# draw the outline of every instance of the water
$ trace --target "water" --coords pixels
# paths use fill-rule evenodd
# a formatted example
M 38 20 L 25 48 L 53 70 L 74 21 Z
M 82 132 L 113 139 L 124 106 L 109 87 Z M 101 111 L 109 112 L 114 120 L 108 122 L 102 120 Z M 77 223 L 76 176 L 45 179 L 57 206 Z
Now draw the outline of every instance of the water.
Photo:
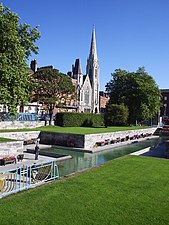
M 90 153 L 75 151 L 66 150 L 62 149 L 54 148 L 48 149 L 48 151 L 56 153 L 57 154 L 70 155 L 73 157 L 70 159 L 58 162 L 59 171 L 60 177 L 61 177 L 77 172 L 90 168 L 94 167 L 107 162 L 118 157 L 134 152 L 145 148 L 158 145 L 158 147 L 161 140 L 161 139 L 157 137 L 157 138 L 150 139 L 143 141 L 124 146 L 110 149 L 95 153 Z

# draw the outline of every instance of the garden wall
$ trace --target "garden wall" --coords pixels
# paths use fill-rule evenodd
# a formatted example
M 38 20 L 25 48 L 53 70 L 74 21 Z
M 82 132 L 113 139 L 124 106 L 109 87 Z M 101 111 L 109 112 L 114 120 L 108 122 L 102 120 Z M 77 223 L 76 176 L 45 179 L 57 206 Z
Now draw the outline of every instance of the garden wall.
M 61 133 L 49 132 L 41 131 L 39 136 L 41 145 L 42 144 L 46 144 L 62 146 L 68 147 L 83 148 L 84 148 L 85 144 L 84 142 L 85 136 L 80 134 L 75 134 Z
M 0 128 L 1 130 L 10 129 L 17 129 L 32 128 L 43 126 L 45 125 L 45 121 L 1 121 L 0 124 Z
M 84 148 L 86 149 L 90 149 L 94 147 L 95 147 L 97 142 L 105 142 L 105 140 L 110 140 L 108 141 L 115 140 L 125 138 L 127 137 L 132 138 L 132 137 L 141 135 L 145 136 L 147 134 L 154 134 L 157 128 L 146 128 L 148 129 L 133 130 L 123 131 L 113 132 L 105 133 L 93 134 L 85 135 L 85 142 Z
M 10 132 L 0 133 L 0 137 L 13 139 L 16 140 L 20 140 L 24 141 L 32 139 L 37 139 L 39 136 L 40 131 L 31 131 L 27 132 Z M 0 145 L 1 147 L 2 143 L 0 143 Z
M 107 133 L 91 134 L 87 135 L 73 134 L 62 133 L 46 132 L 40 132 L 39 139 L 40 137 L 40 143 L 45 144 L 55 145 L 60 146 L 70 147 L 77 148 L 82 148 L 86 150 L 89 150 L 95 147 L 96 147 L 96 143 L 100 142 L 104 142 L 107 140 L 111 141 L 112 140 L 125 138 L 127 136 L 131 138 L 139 135 L 146 136 L 146 134 L 154 134 L 156 128 L 147 128 L 149 129 L 133 130 L 127 131 L 111 132 Z
M 2 157 L 8 155 L 18 155 L 18 153 L 23 151 L 23 141 L 16 141 L 12 142 L 3 142 L 5 143 L 1 142 L 0 145 L 0 157 Z
M 14 141 L 6 142 L 1 142 L 0 145 L 0 157 L 2 157 L 4 155 L 17 155 L 20 153 L 18 152 L 23 152 L 24 148 L 23 143 L 24 145 L 24 141 L 29 143 L 31 141 L 34 139 L 36 140 L 39 136 L 40 131 L 30 131 L 28 132 L 10 132 L 0 133 L 0 137 L 12 139 L 14 139 Z
M 20 132 L 16 132 L 0 133 L 0 137 L 9 138 L 20 141 L 22 141 L 22 147 L 18 147 L 14 145 L 15 146 L 10 147 L 10 142 L 3 143 L 0 143 L 0 149 L 4 148 L 8 149 L 17 148 L 23 148 L 23 141 L 28 141 L 34 139 L 40 138 L 40 143 L 43 144 L 53 145 L 60 146 L 83 149 L 86 150 L 90 150 L 98 146 L 97 144 L 103 142 L 104 144 L 107 140 L 110 144 L 112 140 L 117 140 L 117 139 L 121 140 L 127 137 L 135 139 L 138 136 L 144 137 L 147 134 L 153 134 L 156 130 L 156 128 L 146 128 L 148 129 L 134 130 L 125 131 L 113 132 L 105 133 L 93 134 L 83 135 L 79 134 L 75 134 L 61 133 L 38 131 Z

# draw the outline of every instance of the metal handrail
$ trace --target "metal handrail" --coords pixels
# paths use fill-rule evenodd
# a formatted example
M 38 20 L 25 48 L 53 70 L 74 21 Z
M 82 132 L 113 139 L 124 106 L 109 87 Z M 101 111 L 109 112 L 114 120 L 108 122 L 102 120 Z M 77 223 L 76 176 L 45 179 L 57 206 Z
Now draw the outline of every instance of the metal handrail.
M 55 160 L 39 164 L 34 164 L 27 166 L 17 167 L 14 169 L 7 170 L 3 171 L 0 171 L 0 198 L 11 194 L 40 185 L 44 182 L 46 182 L 57 179 L 59 178 L 59 174 L 58 167 Z

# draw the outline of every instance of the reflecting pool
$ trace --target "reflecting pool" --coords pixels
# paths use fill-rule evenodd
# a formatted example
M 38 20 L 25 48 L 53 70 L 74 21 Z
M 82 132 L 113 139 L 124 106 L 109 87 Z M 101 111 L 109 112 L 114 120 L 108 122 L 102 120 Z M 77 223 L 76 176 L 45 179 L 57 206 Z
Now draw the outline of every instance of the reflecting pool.
M 59 170 L 60 177 L 61 177 L 77 172 L 90 168 L 94 167 L 107 162 L 108 161 L 127 154 L 149 147 L 152 147 L 154 150 L 154 146 L 158 146 L 159 147 L 161 142 L 163 142 L 162 138 L 156 137 L 158 138 L 154 138 L 135 143 L 129 144 L 125 146 L 117 147 L 113 147 L 110 149 L 102 151 L 95 153 L 88 153 L 84 152 L 67 150 L 63 149 L 53 148 L 48 149 L 48 151 L 58 154 L 67 155 L 71 155 L 72 157 L 71 159 L 63 160 L 65 161 L 60 161 L 58 162 Z M 47 150 L 46 148 L 45 151 Z

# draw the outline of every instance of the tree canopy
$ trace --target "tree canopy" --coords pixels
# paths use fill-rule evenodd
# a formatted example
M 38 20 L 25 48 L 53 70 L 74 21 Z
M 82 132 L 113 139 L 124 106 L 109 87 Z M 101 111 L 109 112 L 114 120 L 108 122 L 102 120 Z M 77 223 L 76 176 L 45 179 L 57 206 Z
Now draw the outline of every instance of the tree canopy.
M 19 24 L 19 18 L 17 14 L 11 12 L 9 8 L 5 7 L 0 3 L 0 102 L 8 106 L 8 110 L 12 113 L 16 113 L 16 108 L 27 101 L 30 95 L 29 88 L 31 80 L 29 78 L 28 71 L 29 73 L 28 67 L 26 61 L 31 54 L 31 52 L 37 53 L 39 48 L 35 45 L 35 41 L 41 36 L 37 30 L 37 27 L 31 29 L 30 25 L 24 24 Z
M 104 118 L 105 126 L 118 126 L 125 125 L 127 124 L 128 116 L 128 109 L 127 107 L 123 105 L 113 104 L 108 103 L 106 106 L 105 112 L 104 114 Z
M 72 83 L 71 78 L 64 74 L 59 72 L 59 70 L 51 68 L 43 68 L 36 71 L 33 76 L 34 76 L 35 87 L 34 90 L 34 101 L 37 101 L 46 105 L 48 109 L 50 117 L 50 124 L 53 112 L 54 107 L 59 106 L 63 104 L 66 104 L 66 100 L 69 98 L 75 98 L 75 87 Z
M 136 121 L 141 122 L 141 121 L 150 119 L 157 114 L 160 106 L 160 91 L 156 83 L 152 77 L 145 70 L 143 66 L 142 68 L 140 68 L 135 72 L 128 72 L 124 70 L 118 69 L 112 74 L 112 78 L 109 83 L 106 84 L 106 90 L 110 95 L 110 104 L 123 104 L 128 107 L 129 111 L 129 119 L 128 119 L 130 124 L 135 124 Z

